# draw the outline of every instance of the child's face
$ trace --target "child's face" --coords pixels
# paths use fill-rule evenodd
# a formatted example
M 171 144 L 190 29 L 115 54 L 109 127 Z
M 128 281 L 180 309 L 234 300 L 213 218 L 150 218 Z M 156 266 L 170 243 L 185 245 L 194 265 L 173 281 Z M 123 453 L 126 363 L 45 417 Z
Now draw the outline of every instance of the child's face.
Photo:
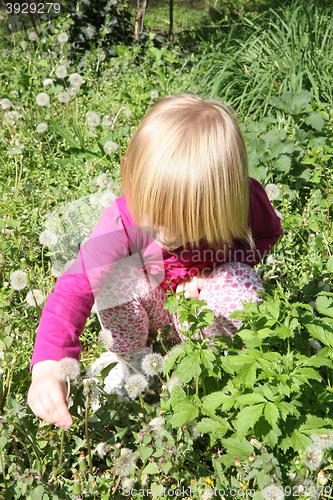
M 149 228 L 148 224 L 145 229 L 151 236 L 158 245 L 162 248 L 170 251 L 180 247 L 181 245 L 182 247 L 182 242 L 180 237 L 167 237 L 165 234 L 164 228 L 161 226 L 158 227 L 158 230 L 154 228 Z

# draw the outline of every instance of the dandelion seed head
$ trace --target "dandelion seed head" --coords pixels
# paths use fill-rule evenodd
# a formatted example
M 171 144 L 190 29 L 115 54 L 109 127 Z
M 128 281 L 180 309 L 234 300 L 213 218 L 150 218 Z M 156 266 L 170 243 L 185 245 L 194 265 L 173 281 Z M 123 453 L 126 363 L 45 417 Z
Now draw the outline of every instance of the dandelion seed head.
M 16 122 L 20 117 L 19 113 L 16 111 L 9 111 L 5 114 L 5 118 L 8 124 L 11 125 L 15 125 Z
M 159 94 L 158 90 L 155 89 L 150 92 L 150 97 L 153 99 L 157 99 L 159 95 Z
M 59 92 L 58 96 L 57 97 L 59 102 L 64 103 L 68 103 L 70 99 L 70 97 L 67 91 L 62 91 L 64 92 Z
M 98 336 L 98 339 L 106 349 L 111 349 L 114 343 L 114 339 L 113 339 L 111 331 L 107 329 L 102 329 L 104 330 L 101 330 Z
M 56 68 L 55 72 L 56 76 L 60 79 L 62 79 L 66 78 L 68 73 L 67 70 L 66 66 L 62 65 L 60 65 Z
M 43 86 L 48 87 L 46 86 L 51 86 L 53 84 L 53 80 L 50 78 L 46 78 L 43 82 Z
M 27 283 L 27 276 L 25 272 L 18 270 L 13 272 L 10 276 L 10 283 L 13 288 L 18 291 L 24 289 Z
M 333 431 L 329 431 L 329 432 L 322 434 L 316 434 L 311 436 L 311 439 L 315 446 L 322 449 L 329 449 L 333 447 Z M 318 350 L 319 350 L 323 347 L 319 343 L 320 347 Z
M 112 116 L 108 115 L 104 115 L 102 121 L 102 126 L 107 127 L 108 127 L 112 126 L 113 122 L 113 120 Z
M 128 395 L 131 399 L 135 399 L 143 392 L 148 388 L 148 380 L 141 374 L 134 374 L 129 377 L 126 382 L 125 386 L 126 392 L 127 390 Z
M 214 497 L 214 490 L 210 489 L 205 489 L 202 493 L 202 497 L 201 495 L 202 500 L 209 500 L 209 499 Z
M 55 233 L 49 230 L 45 230 L 39 234 L 39 241 L 41 245 L 46 246 L 51 246 L 57 243 L 57 237 Z
M 106 455 L 106 446 L 107 446 L 105 442 L 100 442 L 96 447 L 96 451 L 97 453 L 101 458 Z
M 61 380 L 66 381 L 67 377 L 69 377 L 71 381 L 72 380 L 76 379 L 80 374 L 80 366 L 78 360 L 70 357 L 66 357 L 61 359 L 58 363 L 56 371 L 56 375 L 59 380 Z
M 136 457 L 135 453 L 131 450 L 127 448 L 122 448 L 120 454 L 120 456 L 116 458 L 115 469 L 116 476 L 117 475 L 128 476 L 131 472 L 135 464 Z
M 95 127 L 99 125 L 101 121 L 100 115 L 97 113 L 93 111 L 90 111 L 86 113 L 86 119 L 89 127 Z
M 41 122 L 41 123 L 37 125 L 36 129 L 37 133 L 41 134 L 47 131 L 48 129 L 48 124 L 44 122 Z
M 99 204 L 104 208 L 105 208 L 111 205 L 111 204 L 116 198 L 116 196 L 112 191 L 108 190 L 102 195 L 99 201 Z
M 265 188 L 266 193 L 270 201 L 277 200 L 280 196 L 280 191 L 279 187 L 275 184 L 267 184 Z
M 30 307 L 36 307 L 36 303 L 37 301 L 37 305 L 40 306 L 44 303 L 45 299 L 45 298 L 38 289 L 34 289 L 31 291 L 29 291 L 26 297 L 26 301 Z
M 114 153 L 118 150 L 119 146 L 117 142 L 113 141 L 109 141 L 104 144 L 103 148 L 106 154 L 112 155 Z
M 36 32 L 34 31 L 33 31 L 29 33 L 28 38 L 30 41 L 34 41 L 38 40 L 38 36 Z
M 164 364 L 164 358 L 161 354 L 157 353 L 150 353 L 152 354 L 148 354 L 143 358 L 142 363 L 142 369 L 147 376 L 153 376 L 157 374 L 158 373 L 162 373 Z
M 0 103 L 3 110 L 10 109 L 12 106 L 12 102 L 9 98 L 8 100 L 6 97 L 3 99 L 1 99 Z
M 63 32 L 58 35 L 58 41 L 61 43 L 65 43 L 67 42 L 69 38 L 67 33 Z
M 67 90 L 68 95 L 71 97 L 75 96 L 78 92 L 79 89 L 75 87 L 69 87 Z
M 311 470 L 316 470 L 320 465 L 323 459 L 323 449 L 320 447 L 308 447 L 306 451 L 306 455 L 304 459 L 304 462 L 307 467 Z
M 159 416 L 161 417 L 156 417 L 151 420 L 148 425 L 154 431 L 159 434 L 163 431 L 164 427 L 164 422 L 163 417 Z
M 284 498 L 283 488 L 280 488 L 272 484 L 262 489 L 262 497 L 266 500 L 284 500 L 285 496 Z
M 103 189 L 104 188 L 109 187 L 111 184 L 111 179 L 109 175 L 105 173 L 100 173 L 102 174 L 99 174 L 96 181 L 98 186 Z
M 79 73 L 73 73 L 69 75 L 69 80 L 71 85 L 76 88 L 81 86 L 84 82 L 84 81 L 82 77 Z
M 48 106 L 50 102 L 50 98 L 49 95 L 43 92 L 40 92 L 36 97 L 36 101 L 39 106 Z
M 180 379 L 177 375 L 172 375 L 169 380 L 165 384 L 168 391 L 171 392 L 174 386 L 175 387 L 177 385 L 182 385 L 182 383 Z
M 122 481 L 122 488 L 125 490 L 131 490 L 134 486 L 135 482 L 136 481 L 132 478 L 125 477 Z
M 276 215 L 282 220 L 283 216 L 282 214 L 279 210 L 275 210 Z

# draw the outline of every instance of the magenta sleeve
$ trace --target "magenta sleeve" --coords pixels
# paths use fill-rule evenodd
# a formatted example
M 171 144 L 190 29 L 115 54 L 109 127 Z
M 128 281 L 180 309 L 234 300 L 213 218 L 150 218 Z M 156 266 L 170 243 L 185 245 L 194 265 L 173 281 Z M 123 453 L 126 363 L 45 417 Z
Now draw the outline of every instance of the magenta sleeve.
M 115 202 L 103 211 L 100 221 L 92 232 L 87 242 L 82 246 L 78 256 L 70 268 L 58 279 L 53 292 L 48 297 L 43 310 L 36 336 L 30 367 L 30 372 L 35 363 L 46 360 L 54 360 L 58 361 L 65 357 L 71 357 L 79 360 L 81 349 L 81 343 L 79 339 L 91 311 L 96 296 L 103 285 L 103 279 L 112 271 L 115 264 L 120 260 L 128 256 L 129 250 L 127 237 Z

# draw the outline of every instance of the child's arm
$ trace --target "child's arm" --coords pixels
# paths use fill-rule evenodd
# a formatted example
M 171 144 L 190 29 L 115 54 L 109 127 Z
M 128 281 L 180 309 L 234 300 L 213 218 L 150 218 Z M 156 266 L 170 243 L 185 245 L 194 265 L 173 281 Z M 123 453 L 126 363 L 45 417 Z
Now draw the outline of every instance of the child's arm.
M 73 420 L 68 410 L 66 400 L 67 386 L 66 382 L 60 380 L 56 377 L 55 373 L 57 365 L 57 361 L 51 360 L 35 363 L 32 370 L 32 382 L 28 394 L 28 403 L 33 412 L 42 419 L 48 422 L 56 425 L 61 428 L 69 428 Z

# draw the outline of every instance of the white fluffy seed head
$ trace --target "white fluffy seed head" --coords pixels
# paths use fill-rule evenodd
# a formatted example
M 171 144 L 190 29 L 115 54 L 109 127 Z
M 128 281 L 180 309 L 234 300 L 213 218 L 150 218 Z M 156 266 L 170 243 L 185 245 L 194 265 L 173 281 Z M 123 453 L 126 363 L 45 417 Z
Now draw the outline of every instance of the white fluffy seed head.
M 112 155 L 114 153 L 118 150 L 119 146 L 117 142 L 113 141 L 109 141 L 104 144 L 103 148 L 106 154 Z
M 312 470 L 316 470 L 321 465 L 323 458 L 323 450 L 321 447 L 317 447 L 313 446 L 315 447 L 309 447 L 306 451 L 306 455 L 304 459 L 304 462 L 308 469 Z
M 106 349 L 111 349 L 114 343 L 114 339 L 113 339 L 111 331 L 107 329 L 102 329 L 104 330 L 101 330 L 98 336 L 98 339 Z
M 120 454 L 120 456 L 116 458 L 115 469 L 116 475 L 120 475 L 125 477 L 129 475 L 132 471 L 135 465 L 136 457 L 135 453 L 131 450 L 127 448 L 122 448 Z
M 76 88 L 80 86 L 84 83 L 84 81 L 82 77 L 79 73 L 73 73 L 69 75 L 69 80 L 71 85 Z
M 36 97 L 36 101 L 39 106 L 48 106 L 50 102 L 50 98 L 49 95 L 43 92 L 40 92 Z
M 66 66 L 62 65 L 60 65 L 56 68 L 55 72 L 56 76 L 60 79 L 62 79 L 66 78 L 68 73 L 67 70 Z
M 41 306 L 44 303 L 45 299 L 45 298 L 38 289 L 34 289 L 31 291 L 29 291 L 26 297 L 26 301 L 30 307 L 36 307 L 36 302 L 37 304 L 37 306 Z
M 58 35 L 58 41 L 61 43 L 65 43 L 67 42 L 69 38 L 67 33 L 63 32 Z
M 86 119 L 89 127 L 95 127 L 99 125 L 101 121 L 100 115 L 97 113 L 93 111 L 90 111 L 86 113 Z
M 15 290 L 19 291 L 25 288 L 25 287 L 27 283 L 27 276 L 25 272 L 18 270 L 13 272 L 10 276 L 10 281 L 11 285 Z
M 157 374 L 158 373 L 162 373 L 164 364 L 164 358 L 161 354 L 155 353 L 150 353 L 152 354 L 148 354 L 143 358 L 142 363 L 142 369 L 147 376 L 153 376 Z
M 262 490 L 262 495 L 263 499 L 268 500 L 284 500 L 285 497 L 283 492 L 283 488 L 281 486 L 280 488 L 272 484 L 267 486 Z
M 267 184 L 265 188 L 266 193 L 270 201 L 277 200 L 280 196 L 280 191 L 279 187 L 275 184 Z
M 62 91 L 64 92 L 59 92 L 58 96 L 57 97 L 59 102 L 64 103 L 68 103 L 70 99 L 70 97 L 67 91 Z
M 66 357 L 61 359 L 58 363 L 56 371 L 56 375 L 59 380 L 61 380 L 66 381 L 67 377 L 69 377 L 71 381 L 72 380 L 76 379 L 80 374 L 80 366 L 78 360 L 75 359 L 70 357 Z
M 36 129 L 37 133 L 40 133 L 41 134 L 48 130 L 48 124 L 44 122 L 41 122 L 41 123 L 37 125 Z
M 44 230 L 39 236 L 39 242 L 44 246 L 51 246 L 57 243 L 57 238 L 56 234 L 49 230 Z
M 46 78 L 43 82 L 43 86 L 47 87 L 48 86 L 52 85 L 53 84 L 53 80 L 50 78 Z
M 131 399 L 135 399 L 141 394 L 148 388 L 148 380 L 141 374 L 137 374 L 130 376 L 127 380 L 125 386 L 126 392 L 127 390 L 128 395 Z
M 12 102 L 9 98 L 8 100 L 6 97 L 3 100 L 2 98 L 0 102 L 2 109 L 7 110 L 5 109 L 10 109 L 12 106 Z

